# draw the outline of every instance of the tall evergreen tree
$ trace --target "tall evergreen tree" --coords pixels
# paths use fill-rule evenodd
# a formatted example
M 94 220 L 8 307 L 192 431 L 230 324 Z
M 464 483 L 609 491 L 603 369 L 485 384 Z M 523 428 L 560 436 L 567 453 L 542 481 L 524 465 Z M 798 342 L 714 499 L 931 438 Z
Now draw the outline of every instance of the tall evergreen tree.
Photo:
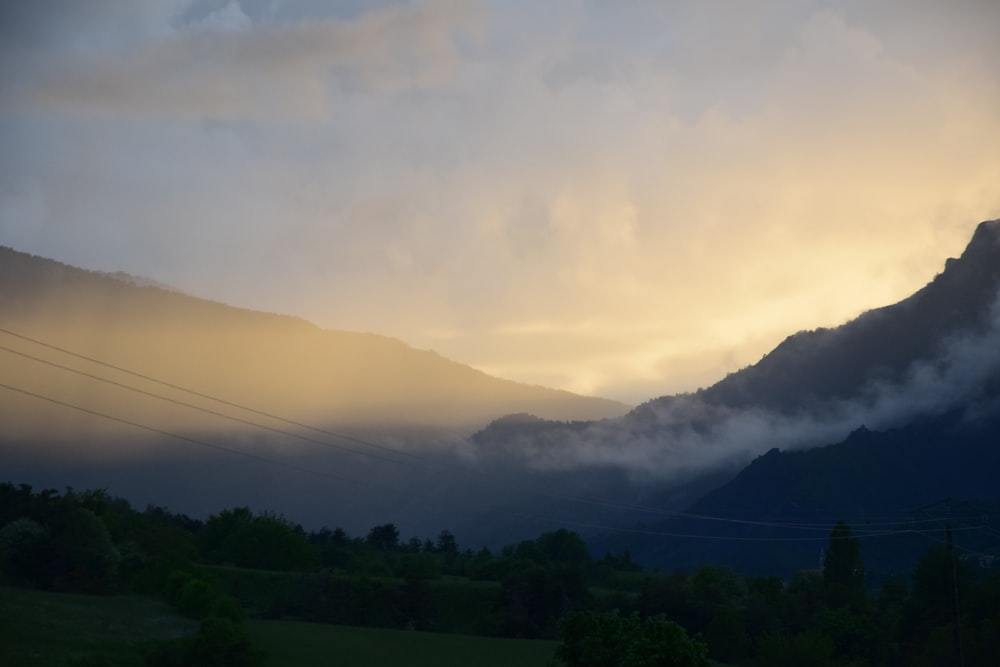
M 827 551 L 824 560 L 824 568 L 823 572 L 824 582 L 835 603 L 842 602 L 853 595 L 864 593 L 865 571 L 859 540 L 854 537 L 850 527 L 843 521 L 838 521 L 831 532 Z

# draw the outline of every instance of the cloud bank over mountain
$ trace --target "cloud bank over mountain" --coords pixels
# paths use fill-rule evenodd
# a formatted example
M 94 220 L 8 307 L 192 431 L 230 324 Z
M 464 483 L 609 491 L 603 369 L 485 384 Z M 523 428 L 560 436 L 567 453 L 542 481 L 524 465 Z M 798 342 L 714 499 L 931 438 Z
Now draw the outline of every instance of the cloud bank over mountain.
M 624 469 L 640 480 L 677 478 L 718 467 L 740 467 L 772 448 L 787 449 L 815 447 L 839 441 L 862 425 L 877 431 L 899 427 L 922 415 L 937 415 L 971 403 L 974 415 L 982 398 L 995 410 L 997 399 L 981 395 L 985 383 L 1000 378 L 1000 304 L 998 300 L 989 331 L 951 341 L 944 354 L 933 360 L 914 364 L 902 383 L 873 382 L 854 400 L 837 400 L 818 411 L 787 414 L 765 409 L 721 406 L 704 402 L 697 394 L 678 396 L 645 410 L 637 424 L 628 420 L 601 422 L 581 430 L 558 428 L 527 430 L 500 445 L 505 456 L 512 455 L 534 468 L 546 470 L 570 470 L 578 467 L 605 466 Z M 496 452 L 481 452 L 485 457 L 496 456 Z
M 718 467 L 739 468 L 770 449 L 808 448 L 839 442 L 860 426 L 883 431 L 957 409 L 968 420 L 1000 407 L 1000 220 L 982 224 L 962 259 L 948 261 L 948 267 L 931 284 L 902 303 L 872 311 L 840 327 L 793 335 L 753 367 L 746 368 L 707 390 L 651 400 L 624 417 L 590 424 L 563 425 L 531 420 L 501 422 L 477 435 L 472 455 L 488 460 L 506 456 L 542 470 L 569 470 L 579 467 L 618 467 L 641 479 L 677 479 Z M 903 338 L 926 338 L 930 344 L 916 355 L 895 360 L 880 353 L 883 333 L 900 347 L 914 343 Z M 863 364 L 856 373 L 842 370 L 873 354 L 878 362 Z M 913 322 L 922 322 L 921 331 L 905 330 Z M 819 369 L 812 375 L 799 373 L 802 369 Z M 774 393 L 754 392 L 761 385 Z
M 869 308 L 896 300 L 930 279 L 943 254 L 955 254 L 970 232 L 969 221 L 1000 215 L 1000 79 L 997 75 L 999 6 L 989 1 L 938 2 L 530 3 L 447 0 L 375 3 L 205 0 L 128 3 L 43 0 L 0 8 L 0 243 L 84 267 L 126 271 L 237 305 L 298 315 L 329 328 L 382 332 L 500 376 L 632 401 L 705 385 L 758 358 L 790 330 L 835 325 Z

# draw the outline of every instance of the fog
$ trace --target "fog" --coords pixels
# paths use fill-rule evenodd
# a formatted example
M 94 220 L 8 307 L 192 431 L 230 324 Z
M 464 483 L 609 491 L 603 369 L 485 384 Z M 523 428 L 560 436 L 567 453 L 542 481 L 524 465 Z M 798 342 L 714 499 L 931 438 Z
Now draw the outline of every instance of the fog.
M 959 407 L 972 417 L 990 396 L 983 392 L 988 382 L 996 383 L 1000 371 L 1000 297 L 991 308 L 987 326 L 982 331 L 961 333 L 943 341 L 939 355 L 910 363 L 898 381 L 871 379 L 849 399 L 836 399 L 817 404 L 806 404 L 792 413 L 751 407 L 731 407 L 708 401 L 702 394 L 686 394 L 650 402 L 626 418 L 573 428 L 550 425 L 508 433 L 488 443 L 490 448 L 469 446 L 469 456 L 485 460 L 507 456 L 537 470 L 569 470 L 582 467 L 614 467 L 628 472 L 635 481 L 671 481 L 719 467 L 740 467 L 774 447 L 784 450 L 815 447 L 839 442 L 861 425 L 873 430 L 885 430 L 904 425 L 918 416 L 935 416 Z

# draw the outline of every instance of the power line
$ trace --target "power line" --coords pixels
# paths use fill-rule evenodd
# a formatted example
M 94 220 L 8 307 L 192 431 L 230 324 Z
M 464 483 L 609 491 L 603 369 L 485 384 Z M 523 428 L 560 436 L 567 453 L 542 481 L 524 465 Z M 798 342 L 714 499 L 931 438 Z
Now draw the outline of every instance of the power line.
M 421 463 L 461 470 L 484 476 L 484 472 L 474 467 L 431 460 L 409 452 L 404 452 L 359 438 L 317 427 L 175 384 L 0 327 L 0 332 L 134 377 L 224 405 L 305 429 L 343 439 L 412 459 Z M 1 350 L 72 373 L 180 406 L 308 442 L 374 458 L 399 465 L 413 465 L 370 452 L 331 443 L 220 412 L 95 375 L 0 345 Z M 538 495 L 552 499 L 669 517 L 795 530 L 830 531 L 830 522 L 811 521 L 785 522 L 732 518 L 669 510 L 631 503 L 538 490 Z M 7 385 L 0 385 L 40 399 L 163 435 L 312 474 L 322 474 L 306 468 L 191 438 L 120 418 Z M 637 533 L 681 538 L 750 541 L 825 541 L 829 537 L 764 537 L 684 534 L 635 528 L 621 528 L 534 516 L 538 519 L 557 523 L 561 522 L 598 530 Z M 851 527 L 856 537 L 877 537 L 918 532 L 913 528 L 918 522 L 912 518 L 899 521 L 871 524 L 879 528 Z M 336 479 L 355 482 L 359 480 L 333 475 L 322 475 Z M 941 522 L 941 519 L 923 519 L 919 523 Z M 906 529 L 892 530 L 892 526 L 907 526 Z M 519 513 L 503 512 L 523 517 L 530 516 Z M 387 490 L 396 490 L 372 484 Z
M 0 387 L 60 406 L 168 437 L 268 464 L 315 476 L 393 491 L 391 487 L 332 474 L 239 450 L 172 432 L 77 405 L 0 382 Z M 561 519 L 542 515 L 505 511 L 507 515 L 584 528 L 613 532 L 685 539 L 695 539 L 717 541 L 760 542 L 804 542 L 829 541 L 830 537 L 738 536 L 694 534 L 615 526 Z M 888 531 L 873 532 L 852 536 L 860 539 L 891 536 L 915 533 L 923 535 L 919 530 L 908 529 Z M 980 526 L 969 526 L 954 530 L 980 530 Z
M 264 429 L 281 435 L 324 446 L 365 456 L 400 465 L 412 465 L 412 463 L 397 460 L 364 450 L 338 445 L 231 415 L 135 387 L 76 369 L 0 345 L 0 350 L 66 371 L 153 398 L 254 427 Z
M 828 532 L 831 528 L 831 522 L 784 522 L 741 519 L 654 508 L 641 505 L 577 496 L 551 493 L 546 495 L 550 497 L 578 502 L 629 510 L 644 513 L 679 518 L 730 523 L 755 526 L 805 530 L 811 530 Z M 879 529 L 869 529 L 852 525 L 852 531 L 856 534 L 881 534 L 897 526 L 913 526 L 919 523 L 939 523 L 941 519 L 927 519 L 916 521 L 909 519 L 898 521 L 875 524 Z
M 404 452 L 353 436 L 328 430 L 276 415 L 258 409 L 243 405 L 156 378 L 151 376 L 54 345 L 23 334 L 20 334 L 5 328 L 0 328 L 0 332 L 83 360 L 163 386 L 238 409 L 294 426 L 352 442 L 398 455 L 423 461 L 423 457 L 408 452 Z
M 188 436 L 178 434 L 162 429 L 112 415 L 33 392 L 0 382 L 0 387 L 61 406 L 161 435 L 173 438 L 200 446 L 221 451 L 265 463 L 316 476 L 363 485 L 370 485 L 389 490 L 388 487 L 368 482 L 363 482 L 359 479 L 346 477 L 323 472 L 314 469 L 302 467 L 282 461 L 227 447 Z
M 912 529 L 874 532 L 859 535 L 855 534 L 841 538 L 835 538 L 816 536 L 809 537 L 712 535 L 679 533 L 640 528 L 617 527 L 577 521 L 554 519 L 546 516 L 523 513 L 512 513 L 522 517 L 553 523 L 607 531 L 684 539 L 697 539 L 719 541 L 759 542 L 827 542 L 831 539 L 865 539 L 877 537 L 886 537 L 917 533 L 920 532 Z M 971 530 L 975 527 L 967 527 Z

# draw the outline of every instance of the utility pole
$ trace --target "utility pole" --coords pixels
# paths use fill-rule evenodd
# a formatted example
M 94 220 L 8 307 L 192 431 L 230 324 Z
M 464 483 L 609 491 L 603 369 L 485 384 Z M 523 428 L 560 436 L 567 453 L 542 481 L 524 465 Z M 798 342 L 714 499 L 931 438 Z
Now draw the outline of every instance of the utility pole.
M 951 563 L 953 590 L 953 647 L 955 659 L 955 664 L 959 667 L 964 667 L 964 662 L 962 653 L 960 621 L 959 594 L 958 587 L 956 558 L 954 546 L 953 531 L 950 520 L 946 525 L 946 541 L 948 553 Z
M 951 567 L 953 597 L 952 616 L 953 642 L 953 664 L 957 667 L 964 667 L 964 661 L 962 652 L 961 639 L 959 596 L 956 556 L 955 552 L 953 530 L 951 521 L 952 513 L 952 499 L 949 497 L 911 511 L 910 513 L 914 518 L 919 515 L 928 515 L 930 510 L 946 504 L 949 518 L 946 524 L 945 532 L 947 552 Z

